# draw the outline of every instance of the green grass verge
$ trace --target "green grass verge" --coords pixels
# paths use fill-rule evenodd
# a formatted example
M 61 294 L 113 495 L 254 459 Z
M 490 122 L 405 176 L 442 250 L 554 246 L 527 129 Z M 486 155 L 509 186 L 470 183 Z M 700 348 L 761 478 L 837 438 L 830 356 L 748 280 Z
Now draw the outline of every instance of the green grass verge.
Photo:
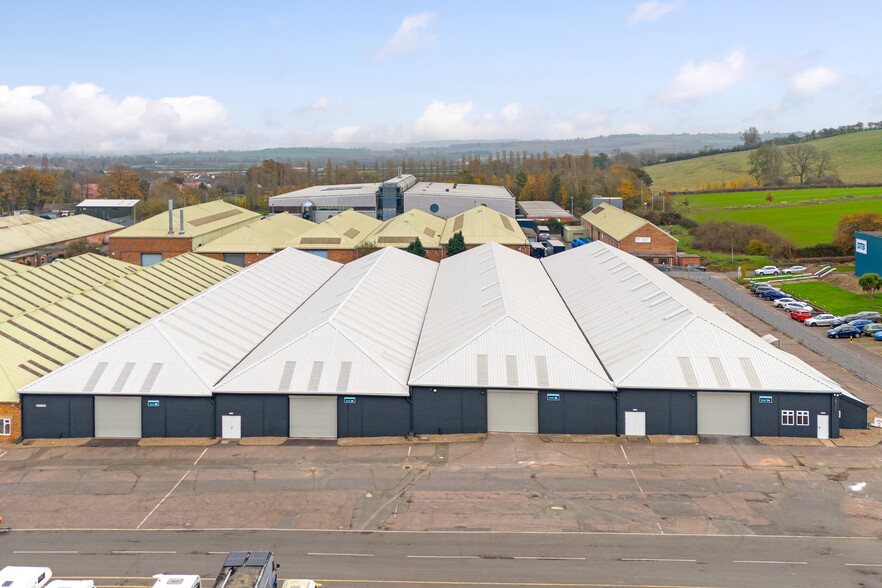
M 672 197 L 671 202 L 675 209 L 682 213 L 690 211 L 696 213 L 722 209 L 735 206 L 766 206 L 785 203 L 795 203 L 816 200 L 844 199 L 873 196 L 882 196 L 882 187 L 871 187 L 869 188 L 831 188 L 776 190 L 770 190 L 774 201 L 768 202 L 766 198 L 769 191 L 733 192 L 677 195 Z M 689 202 L 688 211 L 683 208 L 685 200 Z
M 774 264 L 771 258 L 764 256 L 752 256 L 737 254 L 732 258 L 731 254 L 705 251 L 695 249 L 690 246 L 692 238 L 687 229 L 679 226 L 664 227 L 671 231 L 672 235 L 678 239 L 678 250 L 699 255 L 702 259 L 702 263 L 711 271 L 732 271 L 740 267 L 744 268 L 748 273 L 752 269 Z
M 867 310 L 878 310 L 882 305 L 882 298 L 869 299 L 867 295 L 856 294 L 823 282 L 808 282 L 804 283 L 782 284 L 781 289 L 801 299 L 806 300 L 830 313 L 837 315 L 849 314 Z

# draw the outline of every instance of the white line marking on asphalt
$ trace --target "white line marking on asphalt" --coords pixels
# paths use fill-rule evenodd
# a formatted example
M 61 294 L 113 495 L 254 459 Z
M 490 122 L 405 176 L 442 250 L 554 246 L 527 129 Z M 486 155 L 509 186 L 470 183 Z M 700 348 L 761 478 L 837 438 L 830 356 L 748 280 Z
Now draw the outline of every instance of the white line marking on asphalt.
M 347 553 L 328 553 L 314 552 L 310 552 L 306 555 L 313 556 L 333 556 L 356 557 L 374 557 L 374 554 Z
M 225 552 L 207 552 L 207 554 L 212 555 L 217 555 L 219 554 L 226 555 L 230 552 L 226 551 L 223 551 Z
M 112 550 L 111 553 L 114 554 L 176 554 L 176 551 L 159 551 L 137 550 Z
M 635 482 L 641 494 L 645 494 L 632 468 L 630 471 Z
M 876 564 L 854 563 L 847 563 L 844 565 L 848 566 L 867 567 L 882 567 L 882 564 Z
M 661 527 L 659 522 L 657 522 L 657 525 L 661 534 L 664 535 L 664 532 L 662 528 Z
M 23 550 L 21 551 L 13 551 L 12 554 L 78 554 L 78 551 L 62 551 L 40 550 Z
M 807 562 L 785 561 L 777 561 L 737 560 L 733 560 L 733 563 L 741 563 L 764 564 L 769 564 L 792 565 L 807 565 Z
M 620 448 L 626 460 L 626 462 L 629 466 L 630 464 L 630 462 L 626 453 L 624 449 L 623 445 L 620 445 Z
M 587 558 L 583 557 L 564 557 L 542 556 L 516 556 L 512 559 L 519 560 L 536 560 L 559 561 L 583 561 Z
M 660 558 L 624 558 L 624 557 L 619 559 L 620 561 L 639 562 L 679 562 L 694 563 L 697 561 L 694 559 L 682 559 Z
M 208 448 L 206 447 L 200 455 L 196 460 L 193 465 L 197 465 L 198 463 L 205 454 L 206 453 Z
M 148 514 L 139 524 L 136 528 L 136 530 L 141 528 L 141 527 L 147 520 L 175 490 L 186 477 L 190 472 L 192 470 L 187 470 L 187 471 L 174 486 L 159 502 Z
M 407 558 L 420 559 L 479 559 L 479 556 L 472 556 L 442 555 L 408 555 Z
M 407 456 L 410 457 L 412 449 L 412 446 L 410 446 L 409 445 L 408 450 Z
M 4 452 L 0 452 L 0 458 L 1 458 L 9 452 L 6 451 L 2 451 Z

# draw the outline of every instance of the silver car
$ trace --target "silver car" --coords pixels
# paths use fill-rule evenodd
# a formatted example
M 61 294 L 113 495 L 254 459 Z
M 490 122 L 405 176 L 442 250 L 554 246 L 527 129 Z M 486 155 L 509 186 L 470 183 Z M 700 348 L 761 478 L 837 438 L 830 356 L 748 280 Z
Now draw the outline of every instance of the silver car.
M 820 314 L 807 319 L 803 322 L 807 326 L 835 326 L 841 323 L 841 319 L 833 314 Z
M 788 311 L 801 310 L 805 310 L 812 311 L 813 307 L 806 303 L 798 301 L 788 303 L 783 306 L 784 310 Z

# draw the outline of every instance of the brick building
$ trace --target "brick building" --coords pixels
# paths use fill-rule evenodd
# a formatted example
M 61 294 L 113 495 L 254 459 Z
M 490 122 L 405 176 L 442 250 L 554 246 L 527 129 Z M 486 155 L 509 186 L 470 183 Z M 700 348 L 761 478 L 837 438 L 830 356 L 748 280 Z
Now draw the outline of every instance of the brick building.
M 287 242 L 314 228 L 316 224 L 297 215 L 287 213 L 279 213 L 262 219 L 208 242 L 196 248 L 195 252 L 208 257 L 243 267 L 247 266 L 271 255 L 284 247 Z
M 328 219 L 287 242 L 285 246 L 294 248 L 335 261 L 342 263 L 347 263 L 356 259 L 367 236 L 374 232 L 383 222 L 350 209 Z
M 478 206 L 448 219 L 441 237 L 441 243 L 445 250 L 446 258 L 446 245 L 456 232 L 462 233 L 467 249 L 471 249 L 489 243 L 494 242 L 522 253 L 529 254 L 530 250 L 530 242 L 517 222 L 515 218 L 511 217 L 485 206 Z

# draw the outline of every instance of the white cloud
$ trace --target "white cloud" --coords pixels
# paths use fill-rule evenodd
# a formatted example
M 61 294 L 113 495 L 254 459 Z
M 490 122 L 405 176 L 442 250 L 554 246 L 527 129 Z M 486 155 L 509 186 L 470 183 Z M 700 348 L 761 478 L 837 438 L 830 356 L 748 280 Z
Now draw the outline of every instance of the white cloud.
M 792 76 L 788 82 L 788 90 L 791 96 L 798 99 L 805 99 L 815 95 L 823 91 L 836 86 L 840 79 L 839 72 L 835 69 L 829 68 L 825 66 L 817 66 L 812 68 L 806 69 Z
M 649 0 L 638 5 L 633 13 L 629 17 L 628 21 L 631 26 L 643 21 L 655 21 L 667 13 L 673 11 L 681 6 L 681 2 L 677 1 L 673 2 L 661 2 L 658 0 Z
M 158 100 L 132 96 L 118 100 L 105 93 L 101 87 L 91 83 L 72 83 L 65 88 L 54 86 L 23 86 L 15 88 L 0 85 L 0 141 L 19 150 L 111 152 L 140 152 L 152 150 L 215 149 L 232 147 L 231 143 L 247 141 L 248 133 L 228 128 L 226 107 L 209 96 L 164 97 Z
M 715 94 L 739 82 L 746 74 L 749 68 L 744 49 L 740 48 L 726 55 L 722 60 L 715 60 L 690 61 L 683 65 L 679 73 L 665 89 L 656 94 L 657 99 L 664 102 L 675 103 L 704 98 Z
M 429 31 L 429 26 L 436 18 L 436 13 L 425 11 L 418 14 L 404 16 L 396 32 L 376 55 L 376 59 L 386 59 L 395 57 L 402 54 L 416 51 L 431 45 L 438 38 Z

